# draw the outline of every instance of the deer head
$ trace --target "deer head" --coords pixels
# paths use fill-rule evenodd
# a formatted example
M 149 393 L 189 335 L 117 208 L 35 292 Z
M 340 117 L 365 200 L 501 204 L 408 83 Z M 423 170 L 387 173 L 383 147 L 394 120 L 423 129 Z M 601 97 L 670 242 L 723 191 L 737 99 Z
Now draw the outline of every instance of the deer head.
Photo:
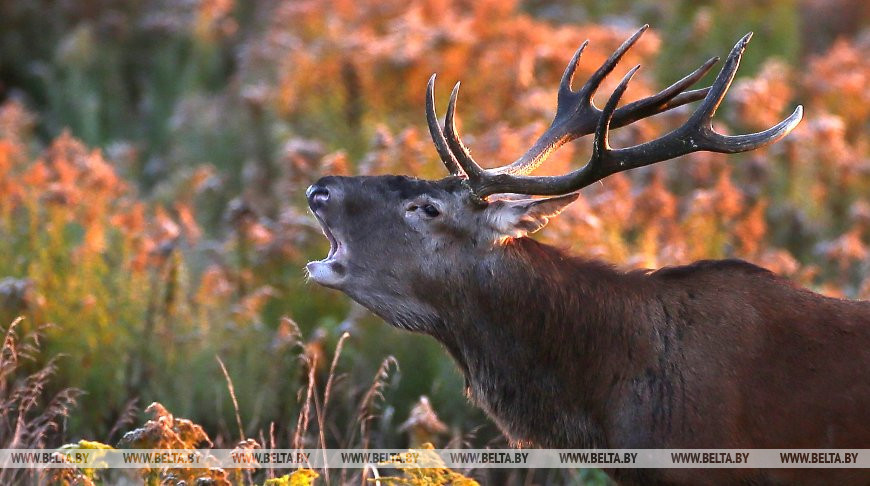
M 659 93 L 616 108 L 638 66 L 632 67 L 600 110 L 591 99 L 603 80 L 649 26 L 644 26 L 623 43 L 578 91 L 572 90 L 572 79 L 587 42 L 577 50 L 562 76 L 555 119 L 532 147 L 515 162 L 493 169 L 483 169 L 475 162 L 457 134 L 454 119 L 459 83 L 453 88 L 443 129 L 437 120 L 434 98 L 434 74 L 428 82 L 426 112 L 429 130 L 440 158 L 452 175 L 434 182 L 404 176 L 324 177 L 307 190 L 308 202 L 332 246 L 326 258 L 306 265 L 310 278 L 321 285 L 341 290 L 395 326 L 437 334 L 448 310 L 462 308 L 468 286 L 480 281 L 480 277 L 502 271 L 511 242 L 538 230 L 578 196 L 576 191 L 612 174 L 698 151 L 733 153 L 753 150 L 780 140 L 798 124 L 803 114 L 800 105 L 787 119 L 763 132 L 733 136 L 719 134 L 712 128 L 712 119 L 734 77 L 743 52 L 752 34 L 744 36 L 732 49 L 714 83 L 708 88 L 687 91 L 719 60 L 715 57 Z M 699 100 L 703 100 L 684 125 L 656 140 L 625 148 L 612 148 L 608 142 L 609 130 Z M 560 145 L 594 132 L 593 154 L 583 167 L 561 176 L 529 176 Z

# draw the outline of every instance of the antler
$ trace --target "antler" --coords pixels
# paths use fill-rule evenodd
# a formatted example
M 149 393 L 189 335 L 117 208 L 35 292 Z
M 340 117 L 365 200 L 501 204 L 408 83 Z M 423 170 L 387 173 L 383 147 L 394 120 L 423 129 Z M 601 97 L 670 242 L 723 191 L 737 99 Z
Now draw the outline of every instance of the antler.
M 743 37 L 732 49 L 722 69 L 711 87 L 692 91 L 684 91 L 700 79 L 719 58 L 712 58 L 693 72 L 657 94 L 615 109 L 629 82 L 640 66 L 635 66 L 622 80 L 602 110 L 595 107 L 591 99 L 601 82 L 649 26 L 645 25 L 619 47 L 591 77 L 579 91 L 571 91 L 570 84 L 585 43 L 578 49 L 565 71 L 560 85 L 556 115 L 550 127 L 524 155 L 511 164 L 499 168 L 484 170 L 475 162 L 457 134 L 453 120 L 459 83 L 453 88 L 443 132 L 438 124 L 434 106 L 434 74 L 429 80 L 426 111 L 430 131 L 441 158 L 453 175 L 465 176 L 474 194 L 481 199 L 496 193 L 517 193 L 533 195 L 554 195 L 572 192 L 614 173 L 651 164 L 701 150 L 726 153 L 749 151 L 777 141 L 789 133 L 802 119 L 802 107 L 798 106 L 792 115 L 770 129 L 753 134 L 729 136 L 716 133 L 712 127 L 712 118 L 730 86 L 751 33 Z M 702 98 L 703 102 L 684 125 L 656 140 L 627 148 L 612 149 L 607 141 L 610 128 L 622 126 Z M 526 176 L 562 145 L 581 136 L 595 132 L 592 156 L 584 167 L 561 176 Z

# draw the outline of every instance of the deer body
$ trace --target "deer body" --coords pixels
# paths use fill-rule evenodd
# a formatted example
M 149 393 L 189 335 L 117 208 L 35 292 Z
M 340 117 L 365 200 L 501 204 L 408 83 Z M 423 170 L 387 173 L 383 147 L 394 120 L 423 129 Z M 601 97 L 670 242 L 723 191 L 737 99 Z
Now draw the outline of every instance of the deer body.
M 604 264 L 568 256 L 554 248 L 523 238 L 506 250 L 512 263 L 499 262 L 498 268 L 509 273 L 489 276 L 487 261 L 476 273 L 480 280 L 468 283 L 467 300 L 477 304 L 472 314 L 465 309 L 444 309 L 444 333 L 434 337 L 453 344 L 448 348 L 467 375 L 472 397 L 497 420 L 512 438 L 552 448 L 723 448 L 758 448 L 791 447 L 824 448 L 833 446 L 860 448 L 869 433 L 865 406 L 870 398 L 870 380 L 861 364 L 870 361 L 870 302 L 853 302 L 823 297 L 803 289 L 754 265 L 736 260 L 708 261 L 651 272 L 620 272 Z M 526 288 L 501 288 L 501 284 L 524 277 Z M 843 365 L 843 355 L 857 358 L 855 366 Z
M 738 260 L 708 261 L 654 271 L 621 272 L 604 263 L 579 258 L 528 238 L 579 196 L 575 191 L 607 175 L 701 150 L 730 153 L 751 150 L 782 138 L 801 120 L 801 107 L 780 124 L 757 134 L 726 136 L 712 130 L 711 118 L 731 83 L 749 35 L 737 43 L 710 89 L 684 91 L 712 67 L 713 60 L 660 93 L 616 109 L 619 99 L 636 68 L 628 73 L 601 111 L 590 103 L 596 88 L 645 28 L 624 43 L 578 92 L 570 90 L 571 79 L 583 47 L 575 54 L 562 79 L 554 123 L 517 162 L 494 169 L 481 169 L 459 139 L 453 121 L 458 86 L 453 90 L 443 130 L 435 115 L 432 77 L 428 88 L 427 119 L 436 149 L 452 175 L 436 182 L 401 176 L 324 177 L 307 190 L 309 205 L 331 244 L 327 258 L 307 265 L 311 280 L 343 292 L 396 327 L 431 335 L 443 344 L 465 375 L 469 396 L 492 417 L 512 440 L 550 448 L 864 448 L 870 441 L 870 303 L 833 299 L 805 290 L 759 267 Z M 869 484 L 870 475 L 858 470 L 620 470 L 610 471 L 620 481 L 639 484 L 733 483 L 776 484 L 784 482 Z M 703 103 L 683 126 L 654 141 L 621 150 L 608 146 L 608 129 L 703 98 Z M 593 155 L 583 168 L 561 176 L 538 177 L 527 175 L 561 144 L 594 131 Z M 555 197 L 517 199 L 517 194 Z

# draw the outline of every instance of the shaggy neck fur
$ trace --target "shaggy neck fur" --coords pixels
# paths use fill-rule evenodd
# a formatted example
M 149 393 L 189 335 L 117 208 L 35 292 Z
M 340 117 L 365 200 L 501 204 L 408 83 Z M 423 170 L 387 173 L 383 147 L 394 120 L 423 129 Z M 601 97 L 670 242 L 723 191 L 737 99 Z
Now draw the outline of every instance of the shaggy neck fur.
M 608 395 L 619 391 L 612 386 L 630 375 L 643 373 L 652 355 L 648 339 L 652 333 L 637 316 L 643 315 L 649 293 L 642 275 L 621 273 L 602 263 L 569 256 L 556 249 L 526 238 L 511 241 L 485 259 L 466 275 L 467 284 L 435 307 L 441 310 L 442 325 L 433 333 L 455 358 L 465 375 L 469 394 L 476 403 L 489 412 L 512 439 L 552 447 L 605 447 L 608 441 L 605 429 Z

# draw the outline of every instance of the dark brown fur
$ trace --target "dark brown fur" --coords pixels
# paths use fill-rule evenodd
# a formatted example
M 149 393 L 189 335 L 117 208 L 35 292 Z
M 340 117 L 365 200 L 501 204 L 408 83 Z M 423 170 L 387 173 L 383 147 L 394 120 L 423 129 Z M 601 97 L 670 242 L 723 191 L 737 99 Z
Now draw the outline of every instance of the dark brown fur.
M 517 239 L 506 251 L 498 273 L 488 278 L 484 261 L 469 299 L 480 306 L 480 313 L 471 320 L 455 315 L 448 336 L 439 336 L 466 372 L 474 399 L 514 438 L 553 448 L 863 448 L 870 437 L 870 380 L 866 363 L 870 362 L 870 303 L 826 298 L 797 287 L 763 269 L 742 261 L 708 261 L 651 272 L 622 273 L 600 263 L 572 257 L 528 239 Z M 699 474 L 729 482 L 747 478 L 747 471 L 723 469 L 699 471 L 611 471 L 617 477 L 644 483 L 689 480 Z M 811 470 L 765 470 L 749 474 L 759 484 L 789 483 L 798 479 L 830 484 L 838 474 L 853 475 L 858 483 L 867 484 L 870 474 L 853 471 L 815 473 Z

